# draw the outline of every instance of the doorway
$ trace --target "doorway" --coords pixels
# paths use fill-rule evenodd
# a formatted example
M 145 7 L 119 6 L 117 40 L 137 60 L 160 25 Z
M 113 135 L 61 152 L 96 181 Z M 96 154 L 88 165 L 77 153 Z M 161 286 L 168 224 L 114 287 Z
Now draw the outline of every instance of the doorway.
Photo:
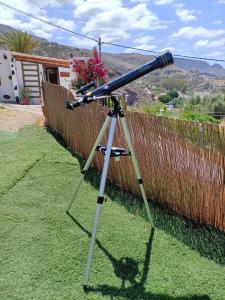
M 45 71 L 46 77 L 46 81 L 50 82 L 50 83 L 58 85 L 59 83 L 59 77 L 58 68 L 54 68 L 53 67 L 49 68 L 46 68 Z

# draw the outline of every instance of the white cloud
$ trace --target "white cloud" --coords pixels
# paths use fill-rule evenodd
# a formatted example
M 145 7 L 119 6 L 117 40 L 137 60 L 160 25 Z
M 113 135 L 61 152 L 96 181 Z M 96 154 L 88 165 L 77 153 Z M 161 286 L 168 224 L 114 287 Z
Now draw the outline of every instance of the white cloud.
M 32 33 L 36 36 L 41 37 L 47 39 L 51 38 L 52 37 L 52 33 L 42 30 L 44 29 L 39 29 L 37 28 L 33 30 Z
M 74 16 L 80 18 L 87 18 L 92 17 L 100 12 L 108 12 L 113 11 L 116 9 L 122 8 L 123 6 L 121 1 L 119 0 L 113 0 L 115 1 L 107 0 L 74 0 L 74 3 L 73 3 L 75 7 L 74 12 Z
M 101 35 L 102 40 L 106 41 L 107 42 L 117 42 L 122 39 L 126 39 L 130 36 L 129 35 L 126 30 L 122 25 L 126 22 L 125 17 L 122 15 L 118 15 L 110 11 L 108 12 L 103 12 L 99 13 L 96 17 L 90 19 L 85 25 L 82 30 L 82 33 L 90 35 L 102 34 Z M 119 24 L 117 26 L 113 25 L 115 24 Z
M 133 42 L 134 46 L 133 47 L 140 49 L 149 50 L 153 50 L 157 48 L 156 45 L 153 45 L 152 42 L 155 38 L 152 36 L 138 36 Z M 130 49 L 126 49 L 125 52 L 128 53 L 138 52 L 138 50 Z
M 94 48 L 92 47 L 96 46 L 96 42 L 91 40 L 79 37 L 78 37 L 73 36 L 69 38 L 70 44 L 72 46 L 79 48 Z
M 156 46 L 155 45 L 151 45 L 143 43 L 142 44 L 138 44 L 133 47 L 146 50 L 152 50 L 156 49 Z
M 220 4 L 225 4 L 225 0 L 218 0 L 217 2 Z
M 75 0 L 74 5 L 75 5 L 74 14 L 78 21 L 82 20 L 83 24 L 82 33 L 96 37 L 96 36 L 101 35 L 103 41 L 112 42 L 116 42 L 130 38 L 130 31 L 135 30 L 145 29 L 150 30 L 155 30 L 168 27 L 167 25 L 159 20 L 157 16 L 150 11 L 145 3 L 139 3 L 131 8 L 127 7 L 123 5 L 122 1 L 118 0 L 113 1 L 109 0 Z
M 130 0 L 133 4 L 132 7 L 128 6 L 124 0 L 49 0 L 44 2 L 43 0 L 35 0 L 31 1 L 27 0 L 11 0 L 10 4 L 15 7 L 24 11 L 30 12 L 35 15 L 47 21 L 71 30 L 75 30 L 80 31 L 84 34 L 94 37 L 101 35 L 103 41 L 108 42 L 112 42 L 125 41 L 132 36 L 132 31 L 149 30 L 158 30 L 163 28 L 167 28 L 169 22 L 162 22 L 147 6 L 148 0 Z M 1 23 L 14 27 L 20 30 L 25 30 L 45 38 L 58 37 L 56 36 L 64 31 L 58 33 L 58 29 L 34 19 L 19 14 L 8 9 L 4 9 L 4 13 L 0 12 L 1 18 Z M 59 7 L 59 16 L 60 14 L 60 6 L 66 3 L 70 3 L 74 7 L 73 14 L 75 18 L 75 23 L 72 19 L 57 18 L 50 15 L 49 7 Z M 154 1 L 166 4 L 166 2 L 170 2 L 174 0 L 154 0 Z M 78 27 L 78 30 L 74 24 L 76 23 Z
M 212 23 L 216 24 L 222 24 L 222 20 L 217 20 Z
M 222 38 L 222 39 L 210 41 L 208 40 L 200 40 L 195 43 L 195 46 L 198 47 L 221 47 L 225 46 L 225 38 Z
M 134 2 L 141 3 L 148 3 L 149 0 L 130 0 L 131 3 L 136 3 Z
M 61 18 L 59 19 L 54 18 L 52 21 L 57 25 L 64 28 L 71 30 L 74 30 L 75 29 L 75 25 L 74 21 L 70 20 L 66 20 Z
M 225 34 L 225 29 L 211 30 L 209 30 L 203 27 L 193 27 L 188 26 L 180 28 L 178 32 L 172 34 L 172 37 L 177 38 L 181 37 L 190 39 L 198 37 L 211 38 L 224 34 Z
M 27 31 L 37 36 L 48 39 L 52 37 L 56 28 L 50 25 L 29 17 L 23 15 L 12 10 L 1 6 L 0 9 L 1 19 L 1 23 L 12 27 L 21 30 Z M 51 5 L 57 6 L 61 5 L 66 1 L 60 0 L 51 0 L 44 2 L 41 0 L 27 1 L 29 0 L 11 0 L 10 5 L 26 12 L 30 12 L 35 15 L 47 21 L 57 25 L 62 26 L 71 30 L 74 30 L 74 21 L 70 20 L 66 20 L 62 18 L 49 17 L 44 7 Z
M 204 47 L 210 42 L 207 40 L 200 40 L 196 42 L 195 45 L 195 46 L 200 47 Z
M 140 49 L 149 50 L 153 50 L 157 48 L 156 45 L 153 45 L 152 42 L 154 39 L 154 37 L 152 36 L 138 36 L 133 42 L 134 46 L 133 47 Z M 140 52 L 139 50 L 131 49 L 127 49 L 123 52 L 127 53 L 131 53 L 138 52 L 138 53 Z
M 25 2 L 28 3 L 32 6 L 41 7 L 45 7 L 49 6 L 54 7 L 59 7 L 65 4 L 66 3 L 68 3 L 72 1 L 70 0 L 50 0 L 46 1 L 40 0 L 31 0 L 33 1 L 25 0 L 13 0 L 17 2 L 17 3 L 21 3 Z
M 165 28 L 168 26 L 161 22 L 160 21 L 157 16 L 152 13 L 147 7 L 146 4 L 139 4 L 131 9 L 127 9 L 127 13 L 126 11 L 128 24 L 128 29 L 144 29 L 153 30 Z
M 167 50 L 171 51 L 171 52 L 175 51 L 175 48 L 171 46 L 167 46 L 169 47 L 166 47 L 157 51 L 162 52 L 163 52 Z
M 152 42 L 155 38 L 152 36 L 141 36 L 137 38 L 133 41 L 133 42 L 137 44 L 137 43 L 142 44 L 147 44 Z
M 172 3 L 176 0 L 154 0 L 154 3 L 157 5 L 167 5 Z
M 176 10 L 176 14 L 180 19 L 183 22 L 187 22 L 191 21 L 196 20 L 196 16 L 194 14 L 195 11 L 193 10 L 191 10 L 183 8 L 177 8 Z

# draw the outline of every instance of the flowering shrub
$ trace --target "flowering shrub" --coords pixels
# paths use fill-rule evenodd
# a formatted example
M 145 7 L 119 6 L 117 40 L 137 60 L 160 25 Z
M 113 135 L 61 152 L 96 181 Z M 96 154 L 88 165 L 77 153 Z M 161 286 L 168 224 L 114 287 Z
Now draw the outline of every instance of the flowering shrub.
M 108 72 L 106 68 L 98 56 L 96 48 L 94 48 L 93 51 L 93 55 L 94 57 L 89 58 L 87 61 L 83 60 L 75 59 L 73 62 L 73 73 L 74 71 L 77 75 L 77 79 L 76 86 L 77 89 L 86 84 L 94 80 L 98 82 L 99 86 L 100 85 L 106 82 L 108 78 L 107 77 Z

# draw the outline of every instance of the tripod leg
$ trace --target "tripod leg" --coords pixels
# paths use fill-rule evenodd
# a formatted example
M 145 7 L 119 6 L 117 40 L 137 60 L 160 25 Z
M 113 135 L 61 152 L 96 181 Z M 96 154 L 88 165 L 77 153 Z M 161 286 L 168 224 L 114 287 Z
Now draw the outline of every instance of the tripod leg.
M 79 190 L 82 182 L 84 178 L 86 172 L 90 166 L 95 154 L 96 148 L 98 146 L 102 139 L 104 135 L 106 130 L 109 125 L 111 118 L 108 116 L 107 116 L 105 121 L 93 147 L 87 160 L 84 167 L 81 172 L 81 175 L 78 182 L 73 195 L 66 210 L 67 214 L 68 213 L 72 205 L 73 201 L 74 201 Z
M 108 170 L 111 152 L 115 130 L 117 117 L 113 115 L 112 118 L 109 134 L 104 162 L 99 192 L 98 197 L 97 204 L 94 221 L 91 238 L 89 252 L 87 260 L 86 267 L 84 275 L 84 280 L 83 284 L 84 290 L 86 290 L 88 282 L 90 271 L 91 264 L 93 253 L 96 236 L 100 212 L 102 204 L 104 200 L 104 193 Z
M 146 209 L 149 221 L 152 227 L 154 228 L 153 218 L 152 217 L 150 211 L 148 202 L 146 196 L 143 184 L 143 180 L 142 180 L 136 157 L 134 151 L 131 140 L 130 136 L 125 119 L 126 118 L 122 117 L 120 119 L 122 127 L 124 134 L 129 150 L 131 154 L 131 157 L 135 173 L 139 186 L 142 196 Z

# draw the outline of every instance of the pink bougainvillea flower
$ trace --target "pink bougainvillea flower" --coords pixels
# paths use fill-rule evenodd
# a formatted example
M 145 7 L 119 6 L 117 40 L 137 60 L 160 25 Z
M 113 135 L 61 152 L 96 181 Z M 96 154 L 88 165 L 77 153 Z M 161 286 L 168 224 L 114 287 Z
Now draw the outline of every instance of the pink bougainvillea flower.
M 75 59 L 73 62 L 73 71 L 78 74 L 77 75 L 78 79 L 77 80 L 76 88 L 80 88 L 83 85 L 95 80 L 100 84 L 101 84 L 105 83 L 108 79 L 108 72 L 106 68 L 98 56 L 97 50 L 95 47 L 93 50 L 93 56 L 95 56 L 90 58 L 86 61 L 81 59 Z

